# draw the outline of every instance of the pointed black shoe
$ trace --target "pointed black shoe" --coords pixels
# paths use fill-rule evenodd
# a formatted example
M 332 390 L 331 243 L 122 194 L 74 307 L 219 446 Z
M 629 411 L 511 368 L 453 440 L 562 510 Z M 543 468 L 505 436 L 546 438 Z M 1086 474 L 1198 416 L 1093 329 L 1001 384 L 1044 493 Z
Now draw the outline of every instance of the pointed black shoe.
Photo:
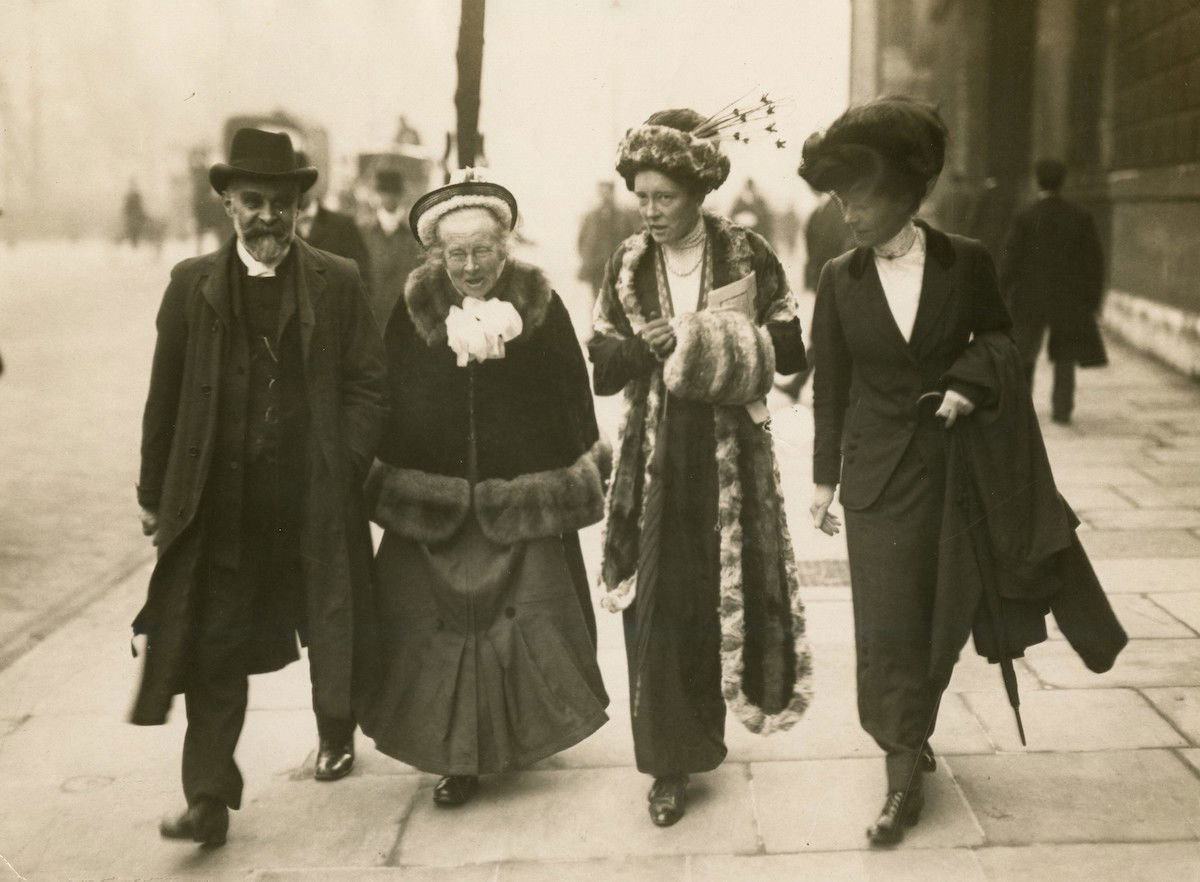
M 656 826 L 667 827 L 676 823 L 685 814 L 686 798 L 686 788 L 689 780 L 687 775 L 656 778 L 648 794 L 650 818 Z
M 880 815 L 873 825 L 867 829 L 867 835 L 870 845 L 879 847 L 892 846 L 903 840 L 906 829 L 917 825 L 924 803 L 923 791 L 920 787 L 907 790 L 889 791 Z
M 205 797 L 201 797 L 181 814 L 173 818 L 164 818 L 160 823 L 160 835 L 165 839 L 188 840 L 193 841 L 207 847 L 213 847 L 225 845 L 229 822 L 228 808 L 217 800 Z
M 478 789 L 479 780 L 477 776 L 456 775 L 442 777 L 433 789 L 433 800 L 435 804 L 445 807 L 452 807 L 461 805 L 469 801 Z
M 314 772 L 314 778 L 319 781 L 334 781 L 346 776 L 353 768 L 355 757 L 353 735 L 349 740 L 344 742 L 324 738 L 320 739 Z

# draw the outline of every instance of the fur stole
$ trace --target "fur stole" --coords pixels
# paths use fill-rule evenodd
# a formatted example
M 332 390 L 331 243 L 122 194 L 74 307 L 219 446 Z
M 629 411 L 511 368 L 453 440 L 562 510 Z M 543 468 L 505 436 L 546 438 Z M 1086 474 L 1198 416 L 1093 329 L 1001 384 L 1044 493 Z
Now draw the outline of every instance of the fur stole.
M 450 540 L 473 509 L 484 535 L 498 544 L 509 545 L 577 530 L 601 521 L 604 510 L 604 493 L 612 462 L 611 448 L 600 440 L 569 466 L 505 479 L 484 479 L 472 489 L 467 479 L 396 467 L 376 460 L 368 478 L 365 493 L 371 519 L 386 530 L 428 545 Z
M 463 298 L 453 287 L 442 263 L 430 260 L 421 265 L 410 274 L 406 282 L 404 296 L 407 309 L 418 335 L 430 346 L 447 341 L 445 322 L 451 307 L 461 305 Z M 551 300 L 552 288 L 541 269 L 510 257 L 492 296 L 511 303 L 522 318 L 524 329 L 520 339 L 529 334 L 544 321 Z
M 722 690 L 728 707 L 751 731 L 764 734 L 790 729 L 800 718 L 811 701 L 811 660 L 797 570 L 783 507 L 776 457 L 769 432 L 754 426 L 740 404 L 714 404 L 719 503 L 720 603 Z M 667 389 L 660 369 L 646 379 L 632 382 L 624 389 L 625 411 L 619 429 L 613 477 L 605 504 L 605 529 L 601 572 L 602 606 L 614 612 L 629 607 L 636 598 L 638 561 L 646 514 L 642 504 L 647 488 L 660 478 L 653 465 Z M 743 278 L 756 268 L 751 232 L 724 219 L 706 214 L 716 285 Z M 652 250 L 648 233 L 632 235 L 623 245 L 615 281 L 615 296 L 634 334 L 647 324 L 645 302 L 653 302 L 658 293 L 638 291 L 635 282 L 640 264 Z M 770 273 L 760 273 L 754 347 L 771 342 L 757 339 L 764 323 L 794 314 L 794 301 Z M 745 385 L 755 385 L 764 373 L 769 379 L 773 370 L 773 347 L 770 373 L 756 356 Z M 747 642 L 747 617 L 754 622 L 755 638 Z M 755 682 L 756 699 L 747 694 L 746 682 Z M 718 334 L 699 344 L 716 342 Z

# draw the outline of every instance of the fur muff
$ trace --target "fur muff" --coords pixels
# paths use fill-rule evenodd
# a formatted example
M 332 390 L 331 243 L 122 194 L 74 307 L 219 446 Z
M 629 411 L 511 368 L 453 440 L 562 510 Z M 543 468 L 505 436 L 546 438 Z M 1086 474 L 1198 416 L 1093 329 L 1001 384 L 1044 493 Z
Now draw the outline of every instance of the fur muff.
M 447 338 L 445 322 L 451 308 L 462 303 L 463 297 L 451 285 L 443 264 L 436 260 L 429 260 L 410 273 L 405 288 L 405 301 L 413 324 L 419 336 L 430 346 L 446 343 Z M 541 269 L 510 257 L 492 296 L 511 303 L 520 315 L 523 323 L 523 338 L 543 323 L 550 303 L 553 289 Z
M 522 475 L 509 480 L 493 479 L 481 481 L 475 488 L 475 509 L 482 532 L 492 541 L 505 545 L 552 536 L 580 529 L 600 521 L 604 514 L 605 489 L 612 464 L 612 448 L 601 440 L 569 467 Z
M 372 520 L 387 531 L 428 544 L 445 542 L 457 531 L 470 509 L 470 487 L 467 479 L 435 474 L 392 466 L 376 460 L 368 477 L 365 490 L 367 509 Z
M 677 347 L 664 364 L 663 377 L 668 391 L 681 398 L 720 405 L 739 405 L 762 398 L 771 389 L 775 370 L 774 349 L 769 332 L 744 315 L 733 311 L 715 312 L 706 311 L 679 316 L 676 326 Z

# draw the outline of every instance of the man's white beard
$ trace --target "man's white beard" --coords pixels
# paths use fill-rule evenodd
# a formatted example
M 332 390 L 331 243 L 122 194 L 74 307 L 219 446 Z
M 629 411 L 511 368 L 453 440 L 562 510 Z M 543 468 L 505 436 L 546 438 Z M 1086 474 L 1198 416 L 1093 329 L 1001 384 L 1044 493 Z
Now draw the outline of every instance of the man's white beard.
M 281 240 L 272 235 L 259 235 L 252 238 L 247 238 L 243 229 L 239 226 L 236 230 L 239 239 L 248 252 L 258 261 L 264 265 L 273 267 L 278 265 L 286 255 L 295 234 L 295 226 L 294 221 L 285 238 Z

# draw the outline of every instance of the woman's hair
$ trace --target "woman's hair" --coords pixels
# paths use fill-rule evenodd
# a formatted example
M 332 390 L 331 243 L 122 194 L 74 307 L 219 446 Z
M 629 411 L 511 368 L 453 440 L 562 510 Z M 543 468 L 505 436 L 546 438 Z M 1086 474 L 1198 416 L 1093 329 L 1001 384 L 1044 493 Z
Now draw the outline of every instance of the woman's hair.
M 874 191 L 909 201 L 913 210 L 918 207 L 944 165 L 947 127 L 934 107 L 903 96 L 892 96 L 878 99 L 847 110 L 827 130 L 810 135 L 803 147 L 799 175 L 818 192 L 844 191 L 863 184 Z
M 662 173 L 699 198 L 721 186 L 729 175 L 730 160 L 722 153 L 716 141 L 695 136 L 692 131 L 705 122 L 705 117 L 692 109 L 676 108 L 653 113 L 641 126 L 628 130 L 618 149 L 617 173 L 624 179 L 628 190 L 632 192 L 637 174 L 646 169 Z

